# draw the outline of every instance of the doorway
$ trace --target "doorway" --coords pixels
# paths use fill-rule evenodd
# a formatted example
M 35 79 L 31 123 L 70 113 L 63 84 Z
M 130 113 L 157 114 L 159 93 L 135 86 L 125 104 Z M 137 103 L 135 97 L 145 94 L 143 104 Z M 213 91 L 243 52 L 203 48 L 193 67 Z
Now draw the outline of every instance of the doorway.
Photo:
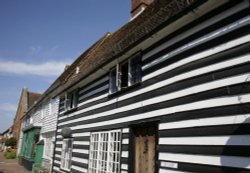
M 156 167 L 156 147 L 157 141 L 156 143 L 157 133 L 157 126 L 155 125 L 144 125 L 137 127 L 133 128 L 133 148 L 134 152 L 133 153 L 133 157 L 134 173 L 155 173 Z

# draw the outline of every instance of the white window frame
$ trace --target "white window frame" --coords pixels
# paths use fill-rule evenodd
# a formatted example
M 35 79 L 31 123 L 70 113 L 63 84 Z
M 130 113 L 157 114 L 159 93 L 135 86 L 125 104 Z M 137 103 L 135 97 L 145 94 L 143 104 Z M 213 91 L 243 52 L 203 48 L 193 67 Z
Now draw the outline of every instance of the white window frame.
M 120 169 L 121 149 L 121 130 L 114 130 L 110 131 L 96 132 L 91 133 L 90 138 L 89 166 L 88 173 L 100 172 L 111 173 L 120 173 Z
M 66 171 L 70 171 L 71 167 L 72 150 L 73 148 L 73 138 L 66 138 L 68 139 L 63 139 L 63 142 L 61 156 L 61 163 L 60 167 L 61 169 Z M 70 144 L 72 145 L 69 145 Z
M 53 153 L 54 144 L 53 140 L 54 142 L 53 136 L 49 136 L 49 137 L 44 138 L 45 142 L 45 147 L 44 158 L 50 160 L 52 159 Z

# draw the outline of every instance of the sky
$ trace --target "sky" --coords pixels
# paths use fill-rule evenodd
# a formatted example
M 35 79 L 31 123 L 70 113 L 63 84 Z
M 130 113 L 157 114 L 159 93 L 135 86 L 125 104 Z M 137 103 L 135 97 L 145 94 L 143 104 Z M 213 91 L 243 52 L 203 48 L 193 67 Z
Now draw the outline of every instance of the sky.
M 130 20 L 130 0 L 21 0 L 1 0 L 0 3 L 0 133 L 4 131 L 12 125 L 16 112 L 22 88 L 26 86 L 29 91 L 41 93 L 45 91 L 52 83 L 63 71 L 66 64 L 70 64 L 85 50 L 97 41 L 107 32 L 114 32 L 125 24 Z

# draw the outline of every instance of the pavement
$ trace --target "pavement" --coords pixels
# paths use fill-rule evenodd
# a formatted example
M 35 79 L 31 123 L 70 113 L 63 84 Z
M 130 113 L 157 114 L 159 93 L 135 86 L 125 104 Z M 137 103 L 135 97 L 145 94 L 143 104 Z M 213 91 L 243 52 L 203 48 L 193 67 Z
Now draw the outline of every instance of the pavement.
M 16 159 L 6 159 L 5 160 L 4 153 L 0 151 L 0 173 L 30 173 L 32 172 L 28 171 L 23 167 L 18 164 L 18 160 Z

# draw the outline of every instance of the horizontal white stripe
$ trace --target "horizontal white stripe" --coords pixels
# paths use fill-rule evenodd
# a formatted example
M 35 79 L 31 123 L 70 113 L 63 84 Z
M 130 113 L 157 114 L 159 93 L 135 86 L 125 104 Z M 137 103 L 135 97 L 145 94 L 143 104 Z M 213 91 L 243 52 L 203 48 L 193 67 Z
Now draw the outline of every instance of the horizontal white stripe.
M 61 164 L 61 162 L 57 160 L 54 160 L 54 163 Z
M 89 137 L 90 136 L 90 132 L 85 132 L 83 133 L 75 133 L 71 135 L 74 137 Z M 60 135 L 57 135 L 57 139 L 64 138 Z M 58 131 L 59 133 L 59 130 Z
M 126 128 L 122 129 L 122 132 L 125 133 L 129 133 L 129 128 Z
M 61 148 L 56 147 L 55 151 L 56 150 L 57 151 L 61 151 Z
M 80 125 L 72 127 L 72 130 L 88 128 L 95 127 L 97 127 L 105 125 L 110 125 L 120 123 L 133 121 L 143 119 L 155 117 L 159 116 L 164 115 L 172 114 L 176 112 L 180 112 L 194 110 L 207 108 L 230 105 L 239 104 L 250 102 L 250 94 L 245 94 L 247 95 L 241 95 L 232 97 L 218 98 L 201 101 L 181 105 L 168 108 L 160 109 L 158 110 L 145 113 L 134 115 L 121 118 L 107 121 L 99 122 L 90 124 Z
M 122 170 L 121 169 L 121 173 L 128 173 L 128 171 Z
M 62 144 L 64 142 L 62 141 L 56 141 L 56 144 Z
M 128 158 L 128 154 L 129 156 L 128 151 L 122 151 L 122 157 L 127 158 Z
M 231 136 L 217 136 L 213 137 L 209 136 L 205 137 L 173 137 L 159 138 L 159 144 L 162 145 L 242 145 L 246 146 L 250 144 L 250 135 L 233 135 Z
M 89 86 L 84 88 L 85 89 L 80 90 L 79 94 L 81 94 L 86 91 L 104 82 L 109 80 L 109 77 L 107 76 L 103 78 L 94 83 Z
M 75 153 L 79 153 L 88 154 L 89 152 L 89 150 L 83 149 L 74 149 L 73 147 L 73 152 Z
M 71 135 L 74 137 L 89 137 L 90 136 L 90 132 L 85 132 L 83 133 L 75 133 Z
M 87 172 L 87 169 L 77 166 L 73 165 L 72 164 L 71 168 L 77 170 L 81 172 Z
M 57 154 L 55 154 L 55 157 L 60 158 L 61 158 L 61 155 Z M 60 151 L 61 151 L 61 150 L 60 149 Z
M 142 80 L 143 82 L 154 77 L 158 76 L 163 73 L 165 73 L 172 70 L 182 66 L 189 63 L 205 58 L 209 56 L 214 55 L 220 52 L 227 50 L 245 43 L 248 43 L 250 40 L 250 34 L 245 36 L 244 36 L 234 40 L 215 47 L 202 52 L 191 56 L 177 62 L 169 65 L 154 72 L 142 77 Z
M 121 164 L 121 169 L 128 170 L 128 164 Z
M 76 157 L 72 157 L 72 160 L 78 162 L 88 164 L 88 159 L 84 159 Z
M 231 124 L 235 124 L 250 123 L 250 114 L 244 114 L 242 115 L 238 115 L 223 117 L 209 118 L 205 118 L 199 119 L 189 120 L 174 122 L 165 123 L 159 124 L 159 130 L 174 129 L 192 127 L 211 126 L 224 125 Z
M 144 70 L 162 62 L 166 60 L 192 48 L 197 45 L 202 44 L 216 38 L 225 34 L 229 32 L 249 24 L 250 20 L 250 17 L 248 16 L 246 17 L 228 25 L 218 29 L 210 33 L 206 34 L 201 37 L 190 42 L 166 54 L 147 64 L 142 67 L 142 70 Z
M 147 92 L 175 83 L 195 76 L 204 74 L 229 67 L 235 66 L 236 65 L 245 63 L 250 61 L 250 55 L 245 55 L 247 56 L 241 56 L 241 57 L 226 61 L 212 65 L 201 68 L 182 74 L 176 76 L 157 83 L 150 86 L 118 98 L 102 103 L 89 107 L 73 113 L 70 115 L 66 117 L 62 117 L 61 119 L 63 119 L 69 117 L 92 110 L 118 102 Z M 126 110 L 136 109 L 137 108 L 143 106 L 142 103 L 137 103 L 129 105 L 116 109 L 115 109 L 98 114 L 87 116 L 72 120 L 61 123 L 59 123 L 59 126 L 71 123 L 76 122 L 87 120 L 117 113 L 122 112 Z M 150 100 L 149 103 L 154 104 Z M 153 99 L 158 100 L 158 97 Z
M 129 140 L 127 139 L 123 139 L 122 142 L 122 144 L 129 144 Z
M 190 172 L 186 172 L 174 170 L 160 169 L 159 168 L 159 173 L 192 173 Z
M 159 153 L 159 159 L 161 160 L 165 160 L 165 159 L 174 161 L 179 162 L 191 163 L 200 164 L 212 165 L 219 166 L 224 166 L 240 168 L 245 168 L 250 169 L 250 162 L 249 158 L 245 157 L 224 156 L 210 156 L 196 155 L 182 154 L 164 153 Z
M 73 144 L 78 145 L 89 145 L 89 141 L 73 141 Z
M 53 169 L 57 171 L 61 172 L 60 168 L 56 166 L 54 166 Z

